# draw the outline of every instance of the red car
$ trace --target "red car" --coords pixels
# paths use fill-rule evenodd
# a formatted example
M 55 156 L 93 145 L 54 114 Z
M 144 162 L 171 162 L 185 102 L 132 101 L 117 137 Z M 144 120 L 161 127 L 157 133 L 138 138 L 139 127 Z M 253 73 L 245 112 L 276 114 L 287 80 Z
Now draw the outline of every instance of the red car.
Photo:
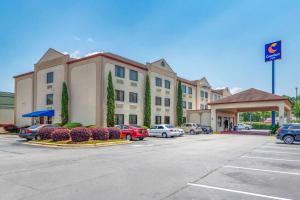
M 140 126 L 134 125 L 117 125 L 116 127 L 120 128 L 121 130 L 121 138 L 128 140 L 136 139 L 143 140 L 144 138 L 149 136 L 147 128 L 144 128 Z

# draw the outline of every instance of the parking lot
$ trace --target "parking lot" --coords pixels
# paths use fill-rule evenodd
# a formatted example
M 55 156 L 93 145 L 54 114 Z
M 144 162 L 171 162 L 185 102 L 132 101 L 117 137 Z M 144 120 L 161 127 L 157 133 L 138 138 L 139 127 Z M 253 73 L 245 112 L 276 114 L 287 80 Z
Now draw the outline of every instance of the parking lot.
M 148 138 L 144 141 L 137 141 L 132 144 L 100 148 L 68 149 L 37 147 L 23 145 L 19 139 L 14 136 L 0 136 L 0 200 L 25 199 L 31 200 L 50 199 L 150 199 L 211 199 L 216 200 L 231 199 L 264 199 L 293 200 L 300 199 L 300 144 L 285 145 L 268 136 L 210 135 L 192 135 L 176 138 Z

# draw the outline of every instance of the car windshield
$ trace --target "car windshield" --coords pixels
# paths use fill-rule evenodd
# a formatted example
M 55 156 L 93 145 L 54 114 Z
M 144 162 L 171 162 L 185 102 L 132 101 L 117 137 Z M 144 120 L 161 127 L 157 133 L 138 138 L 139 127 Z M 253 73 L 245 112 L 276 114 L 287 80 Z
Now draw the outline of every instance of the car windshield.
M 39 127 L 40 126 L 42 125 L 34 125 L 32 126 L 31 126 L 27 129 L 35 129 Z
M 174 128 L 174 126 L 172 125 L 166 125 L 167 128 Z

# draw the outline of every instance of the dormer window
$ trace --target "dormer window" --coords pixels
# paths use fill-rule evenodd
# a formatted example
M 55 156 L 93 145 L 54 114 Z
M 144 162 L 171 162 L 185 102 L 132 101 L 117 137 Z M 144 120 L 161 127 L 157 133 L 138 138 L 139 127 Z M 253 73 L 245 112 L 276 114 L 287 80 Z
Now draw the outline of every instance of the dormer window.
M 165 67 L 165 62 L 163 60 L 161 63 L 162 68 L 163 67 Z

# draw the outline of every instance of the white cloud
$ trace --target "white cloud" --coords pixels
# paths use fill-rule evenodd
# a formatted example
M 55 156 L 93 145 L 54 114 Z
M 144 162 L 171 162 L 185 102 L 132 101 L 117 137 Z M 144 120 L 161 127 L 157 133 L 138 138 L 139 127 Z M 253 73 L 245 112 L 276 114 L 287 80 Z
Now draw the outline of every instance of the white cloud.
M 90 42 L 94 42 L 94 39 L 90 37 L 86 39 L 88 40 L 86 41 Z
M 73 36 L 73 39 L 77 41 L 80 41 L 82 39 L 77 36 Z
M 69 55 L 73 58 L 80 58 L 80 51 L 77 50 L 73 52 Z
M 92 52 L 85 55 L 85 56 L 89 56 L 94 55 L 99 53 L 103 53 L 101 52 L 95 51 L 97 52 Z

